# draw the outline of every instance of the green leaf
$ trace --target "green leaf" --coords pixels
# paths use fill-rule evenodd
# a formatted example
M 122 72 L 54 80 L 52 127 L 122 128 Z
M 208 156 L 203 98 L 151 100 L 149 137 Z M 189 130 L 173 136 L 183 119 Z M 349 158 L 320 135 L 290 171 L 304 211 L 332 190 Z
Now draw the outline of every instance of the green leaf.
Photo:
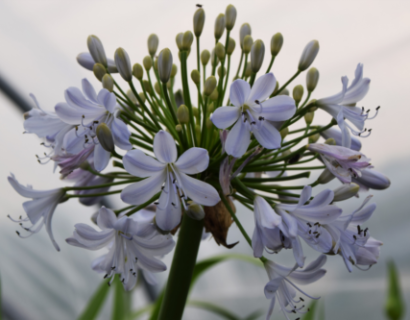
M 150 312 L 153 308 L 153 305 L 149 305 L 147 306 L 142 308 L 132 313 L 127 319 L 134 320 L 139 318 L 146 313 Z
M 107 281 L 103 281 L 89 301 L 88 304 L 85 309 L 82 313 L 78 318 L 78 320 L 91 320 L 96 319 L 103 305 L 110 288 L 107 284 Z
M 394 320 L 398 320 L 404 318 L 405 308 L 405 304 L 403 299 L 401 290 L 400 285 L 399 274 L 395 265 L 393 261 L 388 262 L 389 282 L 388 286 L 387 299 L 385 309 L 386 314 L 389 319 Z
M 119 275 L 115 275 L 114 281 L 113 282 L 115 290 L 113 298 L 112 320 L 126 320 L 130 313 L 131 305 L 131 292 L 126 292 L 124 289 Z
M 260 317 L 265 311 L 258 310 L 252 313 L 248 316 L 243 320 L 254 320 Z
M 220 316 L 224 319 L 233 320 L 240 320 L 240 318 L 235 315 L 228 310 L 225 309 L 221 307 L 211 303 L 202 301 L 190 300 L 192 301 L 188 301 L 187 305 L 191 306 L 206 310 L 210 312 L 214 313 Z
M 309 310 L 302 319 L 305 320 L 313 320 L 317 317 L 315 317 L 317 309 L 318 301 L 316 300 L 312 300 L 311 304 L 310 302 Z

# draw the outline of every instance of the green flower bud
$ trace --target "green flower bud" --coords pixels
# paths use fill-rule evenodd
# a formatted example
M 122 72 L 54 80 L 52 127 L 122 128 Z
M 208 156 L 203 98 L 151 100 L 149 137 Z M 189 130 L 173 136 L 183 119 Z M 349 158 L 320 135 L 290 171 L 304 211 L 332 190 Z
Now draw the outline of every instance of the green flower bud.
M 221 66 L 219 66 L 217 71 L 219 79 L 220 78 L 222 77 L 221 71 L 223 70 L 223 75 L 226 76 L 226 68 Z
M 152 67 L 153 62 L 151 57 L 149 56 L 145 56 L 147 57 L 144 57 L 143 61 L 143 65 L 146 71 L 149 71 Z
M 154 87 L 154 89 L 158 95 L 161 95 L 161 90 L 160 86 L 158 82 L 155 82 Z
M 170 77 L 173 78 L 174 78 L 177 73 L 177 67 L 174 63 L 172 66 L 171 73 Z
M 183 50 L 182 47 L 184 33 L 178 33 L 176 37 L 176 43 L 179 50 Z
M 286 88 L 282 90 L 278 95 L 285 95 L 289 96 L 290 93 L 288 89 Z
M 304 116 L 305 121 L 307 125 L 310 125 L 313 121 L 314 116 L 314 112 L 307 112 Z
M 219 42 L 218 42 L 215 47 L 215 53 L 219 60 L 224 60 L 225 54 L 225 49 L 223 45 Z
M 281 33 L 277 33 L 271 37 L 271 52 L 272 56 L 277 56 L 279 53 L 282 47 L 283 43 L 283 37 Z
M 138 93 L 138 94 L 142 102 L 145 103 L 146 99 L 146 97 L 144 93 L 145 92 L 142 92 Z
M 216 88 L 211 94 L 209 97 L 212 101 L 217 101 L 217 100 L 219 96 L 218 90 Z
M 199 114 L 199 112 L 198 108 L 194 107 L 192 107 L 192 112 L 194 117 L 198 118 Z
M 265 48 L 264 44 L 262 40 L 256 40 L 253 44 L 251 48 L 251 68 L 253 73 L 257 73 L 260 69 L 262 65 L 264 57 L 265 52 Z
M 271 95 L 271 98 L 274 94 L 275 95 L 279 88 L 279 83 L 280 82 L 276 81 L 275 89 L 273 91 Z
M 302 85 L 298 85 L 294 87 L 293 92 L 293 99 L 298 103 L 300 102 L 303 96 L 304 90 L 304 89 Z
M 317 40 L 313 40 L 307 44 L 303 52 L 299 62 L 298 69 L 299 71 L 303 71 L 310 67 L 318 53 L 319 49 L 319 43 Z
M 313 67 L 311 68 L 310 68 L 306 75 L 306 85 L 308 92 L 313 92 L 315 89 L 317 85 L 319 78 L 319 73 L 317 69 Z
M 118 70 L 118 71 L 124 80 L 128 82 L 132 80 L 132 72 L 130 60 L 127 52 L 122 48 L 118 48 L 115 52 L 114 57 L 115 63 Z
M 208 113 L 212 113 L 214 110 L 214 103 L 213 102 L 209 104 L 207 109 Z
M 156 34 L 152 34 L 148 37 L 147 46 L 148 44 L 148 49 L 149 53 L 151 56 L 152 57 L 155 55 L 158 48 L 159 43 L 159 39 L 157 35 Z
M 353 183 L 349 183 L 351 184 L 345 184 L 339 187 L 333 191 L 334 193 L 334 197 L 333 202 L 343 201 L 353 197 L 354 196 L 358 193 L 360 188 L 358 184 Z
M 228 31 L 232 30 L 235 24 L 237 13 L 236 8 L 232 5 L 228 5 L 225 12 L 226 28 Z
M 201 54 L 201 61 L 202 65 L 206 66 L 208 63 L 210 59 L 211 55 L 209 51 L 207 50 L 203 50 Z
M 253 38 L 249 35 L 245 36 L 243 43 L 243 50 L 245 54 L 248 54 L 251 50 L 253 42 Z
M 137 63 L 133 65 L 133 74 L 138 80 L 142 80 L 143 78 L 143 70 L 142 66 L 138 63 Z
M 335 176 L 326 168 L 320 175 L 317 181 L 321 184 L 326 184 L 335 178 Z
M 145 90 L 148 94 L 152 95 L 153 91 L 152 93 L 151 87 L 149 81 L 145 80 L 143 80 L 143 86 Z
M 170 90 L 172 88 L 172 84 L 170 80 L 165 84 L 167 85 L 167 89 Z
M 212 66 L 216 65 L 214 66 L 218 65 L 219 61 L 219 60 L 215 53 L 215 49 L 213 49 L 211 53 L 211 64 Z
M 187 31 L 183 34 L 182 43 L 182 50 L 190 50 L 193 42 L 194 37 L 191 31 Z
M 205 14 L 204 9 L 200 8 L 195 12 L 193 20 L 193 25 L 194 33 L 196 37 L 200 37 L 202 33 L 205 20 Z
M 230 37 L 228 41 L 228 45 L 226 49 L 226 52 L 228 56 L 231 56 L 234 50 L 236 45 L 235 40 Z
M 181 132 L 182 130 L 182 126 L 179 124 L 177 124 L 175 128 L 177 132 Z
M 200 75 L 198 71 L 199 70 L 193 69 L 195 70 L 192 70 L 191 74 L 191 78 L 193 82 L 197 85 L 200 83 Z
M 106 74 L 106 68 L 100 63 L 95 63 L 93 67 L 93 72 L 96 77 L 99 81 L 102 81 L 103 76 Z
M 107 89 L 108 91 L 113 92 L 114 83 L 112 78 L 111 75 L 107 74 L 105 74 L 102 79 L 102 84 L 103 88 Z
M 222 37 L 225 27 L 225 15 L 221 13 L 222 14 L 219 14 L 217 18 L 216 17 L 214 32 L 215 38 L 217 41 Z
M 90 35 L 87 39 L 87 45 L 90 53 L 93 59 L 96 63 L 100 63 L 104 66 L 107 67 L 107 60 L 104 48 L 102 44 L 102 43 L 98 37 L 94 35 Z
M 160 79 L 162 83 L 167 83 L 170 78 L 171 73 L 173 64 L 173 59 L 171 51 L 168 48 L 164 48 L 160 53 L 158 59 L 158 71 L 159 79 Z
M 240 45 L 242 50 L 243 48 L 244 43 L 244 39 L 248 34 L 250 37 L 251 33 L 251 28 L 249 24 L 247 23 L 245 23 L 241 26 L 240 31 Z
M 211 76 L 207 78 L 204 84 L 204 93 L 206 96 L 210 96 L 216 87 L 217 83 L 215 76 Z
M 99 142 L 103 148 L 107 151 L 112 152 L 114 151 L 114 142 L 110 128 L 104 123 L 100 123 L 97 127 L 96 132 Z
M 330 145 L 336 145 L 336 143 L 335 139 L 331 138 L 329 138 L 323 143 Z
M 207 129 L 209 129 L 213 128 L 213 122 L 209 119 L 207 119 L 206 124 Z
M 154 69 L 157 73 L 158 71 L 158 58 L 154 58 L 154 65 L 153 63 L 154 67 Z
M 309 144 L 314 143 L 315 143 L 319 140 L 320 136 L 320 134 L 319 133 L 309 136 L 309 140 L 308 138 Z
M 138 102 L 136 97 L 130 88 L 126 93 L 129 99 L 135 104 L 137 104 L 137 102 Z
M 185 124 L 189 123 L 189 110 L 187 106 L 183 104 L 179 106 L 177 110 L 177 118 L 180 124 Z
M 287 135 L 289 132 L 289 131 L 288 127 L 285 128 L 280 131 L 280 133 L 283 140 Z

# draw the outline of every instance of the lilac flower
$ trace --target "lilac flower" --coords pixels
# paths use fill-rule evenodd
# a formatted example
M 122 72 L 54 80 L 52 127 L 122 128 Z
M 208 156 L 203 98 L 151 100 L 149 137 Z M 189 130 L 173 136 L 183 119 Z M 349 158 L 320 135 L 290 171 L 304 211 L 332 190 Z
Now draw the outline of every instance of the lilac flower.
M 287 96 L 280 95 L 267 100 L 275 88 L 276 80 L 272 73 L 268 73 L 258 78 L 252 88 L 245 80 L 236 80 L 232 83 L 230 93 L 230 100 L 234 106 L 223 106 L 215 110 L 211 118 L 214 125 L 220 129 L 225 129 L 233 125 L 226 140 L 225 149 L 228 154 L 233 156 L 239 158 L 246 152 L 250 142 L 251 131 L 262 146 L 268 149 L 272 149 L 279 148 L 281 144 L 281 136 L 279 132 L 269 121 L 281 121 L 286 120 L 292 117 L 296 110 L 295 103 L 293 99 Z
M 331 173 L 341 180 L 344 183 L 352 183 L 352 178 L 361 177 L 362 171 L 367 168 L 371 168 L 370 161 L 364 154 L 341 146 L 335 146 L 315 143 L 307 146 L 309 150 L 319 153 L 324 163 Z
M 64 198 L 65 192 L 62 188 L 42 191 L 35 190 L 30 186 L 23 186 L 17 181 L 13 174 L 7 178 L 11 185 L 21 196 L 33 199 L 23 203 L 23 207 L 27 215 L 27 218 L 16 220 L 13 219 L 9 216 L 12 221 L 20 223 L 23 228 L 30 233 L 28 236 L 21 236 L 17 230 L 17 234 L 22 238 L 25 238 L 40 231 L 44 223 L 46 230 L 53 244 L 57 251 L 61 251 L 54 238 L 51 226 L 51 223 L 55 208 Z M 29 221 L 32 225 L 29 227 L 24 227 L 22 224 Z
M 338 146 L 343 146 L 342 138 L 342 134 L 343 134 L 341 130 L 333 127 L 321 132 L 320 135 L 325 139 L 333 138 Z M 361 141 L 357 138 L 353 136 L 351 138 L 351 142 L 350 149 L 357 151 L 361 150 L 362 145 Z
M 294 282 L 298 284 L 310 284 L 325 276 L 326 270 L 320 268 L 326 263 L 326 256 L 322 255 L 311 263 L 303 270 L 297 271 L 297 264 L 292 268 L 287 268 L 269 260 L 264 265 L 270 280 L 266 285 L 264 290 L 266 299 L 271 299 L 270 306 L 265 320 L 269 320 L 272 314 L 276 301 L 279 305 L 287 320 L 289 320 L 288 314 L 295 313 L 303 314 L 307 311 L 302 311 L 305 305 L 298 307 L 298 304 L 304 302 L 304 298 L 295 299 L 298 292 L 312 299 L 318 299 L 307 294 L 294 284 Z
M 98 142 L 96 134 L 96 128 L 99 123 L 105 123 L 110 129 L 112 133 L 115 145 L 124 150 L 130 150 L 132 146 L 129 141 L 130 133 L 125 123 L 116 117 L 118 109 L 115 95 L 104 88 L 97 95 L 94 89 L 87 79 L 82 79 L 82 85 L 83 93 L 77 88 L 71 87 L 65 91 L 65 95 L 66 103 L 58 103 L 55 108 L 57 114 L 63 122 L 77 126 L 65 135 L 65 151 L 69 154 L 77 154 L 83 149 L 95 145 L 94 156 L 94 165 L 97 171 L 101 171 L 107 166 L 110 156 L 110 152 L 105 150 Z
M 377 171 L 373 169 L 365 169 L 361 171 L 361 176 L 355 177 L 351 180 L 356 183 L 360 186 L 360 190 L 362 191 L 366 191 L 370 189 L 381 190 L 387 189 L 390 185 L 391 183 L 388 177 Z
M 161 272 L 166 270 L 166 265 L 156 257 L 162 256 L 170 252 L 174 246 L 174 242 L 171 236 L 165 236 L 161 234 L 156 230 L 151 221 L 152 215 L 148 212 L 130 217 L 124 216 L 117 218 L 113 211 L 102 206 L 97 217 L 97 223 L 102 231 L 97 231 L 93 228 L 85 224 L 79 224 L 75 225 L 75 230 L 71 238 L 66 239 L 68 244 L 91 250 L 96 250 L 107 247 L 109 248 L 109 252 L 95 260 L 91 267 L 98 272 L 105 272 L 105 277 L 112 277 L 116 274 L 120 274 L 121 280 L 124 285 L 124 289 L 129 291 L 135 286 L 137 279 L 137 273 L 139 268 L 149 272 Z
M 207 150 L 200 148 L 192 148 L 188 150 L 177 159 L 177 151 L 174 139 L 169 133 L 161 130 L 156 135 L 154 139 L 154 153 L 157 160 L 146 155 L 140 150 L 131 150 L 123 157 L 124 168 L 132 175 L 146 179 L 128 186 L 121 192 L 121 199 L 126 203 L 139 205 L 148 201 L 156 194 L 162 190 L 157 208 L 156 223 L 163 230 L 171 230 L 178 225 L 181 219 L 181 212 L 180 199 L 191 199 L 198 204 L 206 206 L 215 206 L 220 200 L 218 193 L 211 185 L 188 176 L 187 174 L 194 174 L 202 172 L 208 167 L 209 157 Z M 164 188 L 161 187 L 165 181 Z

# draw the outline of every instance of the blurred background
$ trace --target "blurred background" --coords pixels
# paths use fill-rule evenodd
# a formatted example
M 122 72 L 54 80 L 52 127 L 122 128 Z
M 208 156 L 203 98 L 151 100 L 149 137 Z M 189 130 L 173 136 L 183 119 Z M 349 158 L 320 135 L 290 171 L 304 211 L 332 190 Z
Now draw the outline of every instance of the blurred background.
M 267 50 L 263 69 L 268 68 L 270 37 L 278 31 L 284 35 L 284 45 L 272 69 L 279 82 L 284 83 L 294 74 L 302 49 L 311 39 L 318 39 L 320 51 L 313 65 L 320 71 L 320 81 L 312 98 L 320 98 L 339 92 L 341 88 L 341 76 L 347 75 L 352 81 L 357 63 L 364 63 L 364 76 L 372 79 L 369 94 L 360 104 L 373 110 L 380 105 L 379 117 L 366 124 L 373 129 L 372 136 L 363 140 L 362 152 L 372 159 L 372 164 L 391 179 L 392 185 L 387 191 L 371 193 L 378 208 L 367 226 L 374 237 L 384 242 L 379 262 L 366 272 L 355 270 L 350 275 L 339 256 L 329 257 L 326 267 L 328 273 L 321 281 L 304 288 L 310 294 L 322 297 L 321 301 L 328 319 L 385 319 L 384 308 L 387 282 L 386 261 L 394 259 L 401 276 L 401 284 L 406 301 L 410 301 L 410 199 L 408 195 L 410 188 L 410 155 L 409 128 L 410 106 L 410 1 L 251 1 L 200 0 L 206 13 L 205 29 L 201 37 L 201 49 L 212 50 L 214 43 L 213 30 L 215 18 L 231 3 L 236 6 L 238 13 L 236 24 L 231 34 L 237 45 L 233 56 L 231 77 L 239 62 L 239 27 L 246 22 L 251 23 L 253 39 L 263 39 Z M 86 39 L 89 34 L 96 34 L 102 41 L 108 56 L 112 57 L 116 48 L 122 47 L 129 53 L 132 63 L 140 62 L 148 54 L 146 43 L 149 34 L 156 33 L 160 39 L 159 50 L 169 47 L 177 61 L 176 33 L 192 30 L 192 18 L 196 9 L 194 1 L 72 1 L 72 0 L 0 1 L 0 76 L 31 104 L 28 94 L 34 93 L 43 109 L 52 110 L 57 102 L 64 101 L 64 90 L 71 86 L 80 86 L 81 79 L 86 77 L 99 89 L 100 84 L 91 73 L 78 65 L 75 59 L 78 53 L 87 51 Z M 64 185 L 50 164 L 42 166 L 37 163 L 35 155 L 44 152 L 39 139 L 33 135 L 23 135 L 23 116 L 14 103 L 0 91 L 0 131 L 2 152 L 0 171 L 0 270 L 3 308 L 7 319 L 76 319 L 101 281 L 101 276 L 90 270 L 91 261 L 100 254 L 68 246 L 64 240 L 72 234 L 74 223 L 90 223 L 90 216 L 98 209 L 82 207 L 74 199 L 59 206 L 54 216 L 53 229 L 62 252 L 54 251 L 45 230 L 26 240 L 17 238 L 15 231 L 18 226 L 5 217 L 9 214 L 15 218 L 24 213 L 21 205 L 24 200 L 11 188 L 6 179 L 11 171 L 22 184 L 31 184 L 38 189 L 49 189 Z M 243 317 L 258 309 L 267 310 L 269 303 L 262 292 L 267 280 L 266 271 L 240 261 L 228 261 L 212 269 L 199 280 L 192 294 L 192 299 L 208 301 L 222 305 Z M 253 254 L 234 224 L 229 231 L 228 243 L 241 241 L 231 252 Z M 199 260 L 213 255 L 228 252 L 210 239 L 201 244 Z M 254 231 L 253 213 L 238 206 L 238 215 L 249 233 Z M 203 311 L 188 307 L 184 319 L 221 319 Z M 147 295 L 139 287 L 133 296 L 135 309 L 147 303 Z M 366 195 L 353 199 L 341 205 L 347 214 L 358 207 Z M 282 252 L 274 260 L 292 266 L 294 262 L 291 252 Z M 329 115 L 316 111 L 314 124 L 328 124 Z M 99 319 L 109 319 L 112 298 L 108 299 Z M 196 67 L 195 48 L 189 58 L 189 71 Z M 288 88 L 305 83 L 305 75 L 301 74 Z M 306 247 L 307 260 L 317 258 L 317 253 Z M 305 179 L 300 183 L 312 183 L 318 176 L 313 174 L 309 180 Z M 119 199 L 113 196 L 110 200 L 114 206 L 120 206 Z M 165 272 L 158 277 L 161 287 L 167 276 Z M 333 189 L 339 185 L 335 180 L 325 187 Z M 282 319 L 281 313 L 276 310 L 273 319 Z M 171 254 L 164 259 L 169 267 L 172 258 Z M 181 87 L 178 73 L 176 87 Z

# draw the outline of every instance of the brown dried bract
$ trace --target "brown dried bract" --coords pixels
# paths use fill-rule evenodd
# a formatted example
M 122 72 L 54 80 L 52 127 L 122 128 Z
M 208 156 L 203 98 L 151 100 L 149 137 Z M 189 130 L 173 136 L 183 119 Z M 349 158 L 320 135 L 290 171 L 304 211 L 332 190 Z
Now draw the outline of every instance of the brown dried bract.
M 205 228 L 207 232 L 211 232 L 215 240 L 218 245 L 222 245 L 227 248 L 233 248 L 238 242 L 231 244 L 227 244 L 226 241 L 228 230 L 233 222 L 233 220 L 229 212 L 222 201 L 221 201 L 212 207 L 204 207 L 205 214 L 204 223 Z M 229 197 L 226 198 L 230 205 L 234 213 L 236 213 L 236 209 L 233 203 Z

